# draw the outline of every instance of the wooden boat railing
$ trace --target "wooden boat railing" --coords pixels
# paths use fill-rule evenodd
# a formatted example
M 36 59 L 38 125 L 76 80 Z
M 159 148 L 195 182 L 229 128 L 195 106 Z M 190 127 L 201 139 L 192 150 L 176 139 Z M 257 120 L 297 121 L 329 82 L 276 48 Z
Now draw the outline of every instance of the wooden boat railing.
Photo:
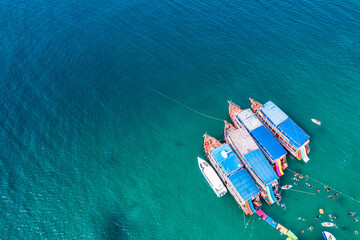
M 210 161 L 218 174 L 227 187 L 228 189 L 235 199 L 240 206 L 244 205 L 245 203 L 244 199 L 243 199 L 235 188 L 230 180 L 226 175 L 225 173 L 211 154 L 207 155 L 207 156 Z M 248 214 L 247 212 L 246 214 Z

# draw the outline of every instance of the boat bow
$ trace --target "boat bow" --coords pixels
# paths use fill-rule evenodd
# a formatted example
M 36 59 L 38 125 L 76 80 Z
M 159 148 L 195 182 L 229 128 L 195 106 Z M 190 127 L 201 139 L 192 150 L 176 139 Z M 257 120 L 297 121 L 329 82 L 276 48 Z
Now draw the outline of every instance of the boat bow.
M 229 105 L 229 115 L 233 123 L 235 123 L 235 119 L 237 114 L 243 110 L 238 106 L 232 102 L 230 101 L 228 101 Z
M 249 99 L 251 103 L 251 109 L 255 112 L 259 110 L 262 106 L 262 104 L 260 103 L 255 101 L 254 99 L 250 98 Z
M 221 144 L 218 140 L 206 134 L 204 134 L 204 143 L 203 141 L 204 149 L 205 153 L 208 155 L 210 151 L 214 149 L 216 147 L 220 146 Z

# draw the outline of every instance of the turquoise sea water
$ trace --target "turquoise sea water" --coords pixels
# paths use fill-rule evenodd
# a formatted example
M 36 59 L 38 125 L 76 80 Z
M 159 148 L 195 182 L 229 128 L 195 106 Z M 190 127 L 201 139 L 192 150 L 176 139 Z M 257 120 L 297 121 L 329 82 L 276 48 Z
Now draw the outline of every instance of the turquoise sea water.
M 311 137 L 310 163 L 305 164 L 288 156 L 289 168 L 307 174 L 360 201 L 359 180 L 360 112 L 359 104 L 360 80 L 360 5 L 357 1 L 127 1 L 75 1 L 5 0 L 0 2 L 0 179 L 1 239 L 286 239 L 258 217 L 245 217 L 230 194 L 218 199 L 198 169 L 196 157 L 202 155 L 202 136 L 205 132 L 222 139 L 223 123 L 200 116 L 143 87 L 154 88 L 199 111 L 221 119 L 227 119 L 227 100 L 231 99 L 243 108 L 250 107 L 248 96 L 262 102 L 272 100 L 297 122 Z M 354 233 L 360 226 L 346 214 L 350 211 L 360 212 L 360 204 L 343 195 L 331 200 L 321 186 L 310 180 L 311 189 L 303 181 L 293 189 L 313 192 L 318 188 L 322 192 L 316 196 L 293 191 L 283 192 L 284 211 L 280 206 L 264 206 L 263 210 L 302 239 L 322 239 L 320 222 L 329 220 L 328 213 L 335 214 L 338 228 L 329 230 L 339 239 L 360 239 Z M 293 184 L 291 173 L 287 171 L 280 184 Z M 325 208 L 325 215 L 319 220 L 315 219 L 319 207 Z M 324 125 L 318 126 L 310 122 L 311 118 L 320 119 Z M 300 231 L 312 225 L 315 231 Z M 296 220 L 300 216 L 308 220 Z

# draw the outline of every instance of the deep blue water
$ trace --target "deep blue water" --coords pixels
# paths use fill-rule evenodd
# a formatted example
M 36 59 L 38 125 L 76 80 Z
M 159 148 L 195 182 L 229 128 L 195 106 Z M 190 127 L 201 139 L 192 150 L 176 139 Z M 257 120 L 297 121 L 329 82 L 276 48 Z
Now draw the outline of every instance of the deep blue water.
M 1 239 L 276 239 L 286 239 L 257 217 L 245 217 L 230 195 L 217 199 L 198 169 L 196 157 L 202 155 L 202 136 L 205 132 L 222 139 L 223 123 L 200 116 L 148 89 L 153 88 L 201 112 L 222 119 L 227 119 L 227 100 L 231 99 L 244 108 L 249 107 L 248 96 L 262 102 L 273 100 L 311 136 L 310 163 L 304 164 L 288 156 L 289 168 L 307 174 L 356 199 L 360 199 L 360 192 L 356 183 L 359 178 L 360 114 L 360 5 L 358 1 L 170 1 L 78 1 L 2 0 L 0 5 L 0 181 Z M 288 206 L 286 212 L 278 206 L 264 206 L 263 210 L 302 239 L 322 239 L 320 221 L 314 219 L 320 206 L 336 216 L 338 228 L 331 230 L 338 239 L 355 239 L 354 230 L 360 231 L 360 225 L 346 214 L 350 211 L 360 212 L 359 203 L 342 194 L 335 200 L 328 198 L 326 192 L 315 196 L 289 191 L 284 193 L 282 202 Z M 288 171 L 280 184 L 292 184 L 291 175 Z M 319 127 L 310 122 L 311 117 L 320 119 L 324 124 Z M 296 189 L 304 191 L 314 191 L 302 183 Z M 310 225 L 314 225 L 314 232 L 300 233 Z M 304 223 L 296 219 L 300 216 L 308 219 Z M 313 182 L 314 188 L 323 187 Z M 244 229 L 244 221 L 250 224 Z

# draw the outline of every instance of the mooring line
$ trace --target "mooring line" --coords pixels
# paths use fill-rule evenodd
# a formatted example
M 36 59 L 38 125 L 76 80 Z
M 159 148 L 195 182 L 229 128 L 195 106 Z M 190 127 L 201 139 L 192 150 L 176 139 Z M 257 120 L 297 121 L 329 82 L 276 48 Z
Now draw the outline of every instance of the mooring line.
M 315 195 L 315 193 L 308 192 L 299 190 L 289 189 L 288 190 L 299 192 L 308 194 L 313 195 Z
M 254 227 L 255 217 L 253 220 L 252 227 L 250 235 L 250 240 L 252 239 L 253 227 Z
M 243 214 L 244 226 L 244 230 L 246 228 L 245 215 L 244 211 L 243 210 Z
M 146 88 L 157 94 L 158 94 L 176 103 L 188 109 L 193 112 L 198 114 L 204 117 L 206 117 L 215 120 L 224 122 L 225 120 L 210 116 L 206 114 L 200 112 L 180 102 L 168 96 L 163 93 L 156 90 L 150 87 L 146 86 L 143 86 Z
M 306 175 L 308 179 L 310 179 L 324 186 L 326 186 L 334 190 L 334 191 L 347 197 L 358 203 L 360 203 L 360 200 L 354 198 L 344 193 L 343 193 L 332 187 L 331 187 L 328 185 L 322 182 L 310 177 L 307 175 Z M 296 172 L 288 168 L 286 169 L 293 173 L 297 173 Z M 290 188 L 289 190 L 291 190 Z

